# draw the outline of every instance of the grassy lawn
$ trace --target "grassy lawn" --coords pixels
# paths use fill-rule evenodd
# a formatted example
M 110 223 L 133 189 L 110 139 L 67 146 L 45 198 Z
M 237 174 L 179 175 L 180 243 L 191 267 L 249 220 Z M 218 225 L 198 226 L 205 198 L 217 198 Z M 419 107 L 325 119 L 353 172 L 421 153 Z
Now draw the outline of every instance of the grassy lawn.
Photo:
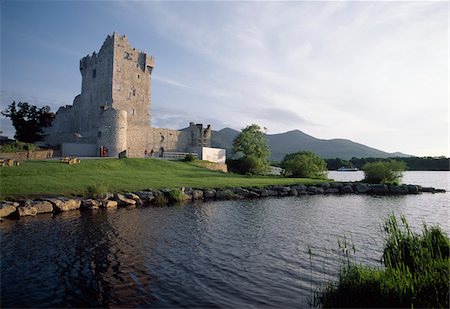
M 89 186 L 101 186 L 109 191 L 115 192 L 120 191 L 135 191 L 153 188 L 177 188 L 181 187 L 206 188 L 218 188 L 240 186 L 246 187 L 285 184 L 311 184 L 319 181 L 310 179 L 284 178 L 276 176 L 245 176 L 233 174 L 226 174 L 209 170 L 195 166 L 195 163 L 189 163 L 174 161 L 167 161 L 152 159 L 131 159 L 95 159 L 83 160 L 80 164 L 70 165 L 56 161 L 27 161 L 16 167 L 4 167 L 0 169 L 0 194 L 1 198 L 8 197 L 51 195 L 63 195 L 67 196 L 84 195 Z

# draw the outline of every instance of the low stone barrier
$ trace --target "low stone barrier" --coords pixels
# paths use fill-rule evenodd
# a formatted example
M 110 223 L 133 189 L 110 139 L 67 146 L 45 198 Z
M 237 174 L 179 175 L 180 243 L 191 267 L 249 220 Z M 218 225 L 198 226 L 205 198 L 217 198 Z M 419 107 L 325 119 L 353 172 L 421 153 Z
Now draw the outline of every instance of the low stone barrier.
M 39 150 L 25 151 L 6 153 L 0 153 L 0 158 L 7 159 L 11 159 L 15 161 L 36 160 L 44 160 L 53 157 L 54 153 L 52 149 L 46 149 L 42 150 Z
M 262 187 L 242 187 L 207 189 L 196 189 L 192 188 L 149 190 L 143 191 L 111 194 L 106 192 L 102 198 L 77 198 L 71 199 L 63 197 L 55 198 L 41 198 L 37 200 L 9 201 L 2 201 L 0 205 L 0 218 L 8 218 L 15 219 L 26 216 L 34 216 L 40 213 L 56 213 L 74 210 L 115 209 L 119 207 L 154 206 L 166 206 L 175 200 L 182 201 L 246 199 L 273 197 L 314 195 L 340 195 L 355 194 L 378 195 L 399 195 L 427 193 L 444 193 L 446 190 L 414 185 L 401 185 L 397 186 L 380 184 L 346 183 L 333 182 L 313 185 L 305 185 L 301 184 L 285 186 L 277 185 Z

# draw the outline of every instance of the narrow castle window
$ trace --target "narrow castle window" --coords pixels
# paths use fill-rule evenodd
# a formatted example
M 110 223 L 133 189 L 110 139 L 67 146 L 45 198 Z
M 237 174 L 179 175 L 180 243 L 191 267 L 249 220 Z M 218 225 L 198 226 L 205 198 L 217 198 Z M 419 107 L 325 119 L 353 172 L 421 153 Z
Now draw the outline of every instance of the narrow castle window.
M 101 138 L 101 131 L 98 131 L 98 138 Z
M 137 78 L 140 79 L 140 75 L 138 73 Z
M 133 96 L 137 95 L 136 94 L 136 89 L 133 89 Z
M 93 78 L 96 78 L 96 69 L 94 69 L 93 72 Z
M 132 109 L 132 115 L 136 115 L 136 110 L 134 109 Z

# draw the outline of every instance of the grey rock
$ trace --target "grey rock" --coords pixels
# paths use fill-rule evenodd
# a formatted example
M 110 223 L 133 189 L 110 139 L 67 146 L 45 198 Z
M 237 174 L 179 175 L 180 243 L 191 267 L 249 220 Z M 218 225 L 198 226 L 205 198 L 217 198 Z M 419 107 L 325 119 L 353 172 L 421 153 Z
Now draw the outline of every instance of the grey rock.
M 435 193 L 435 188 L 431 187 L 420 187 L 420 192 Z
M 263 188 L 264 189 L 253 189 L 254 192 L 258 193 L 260 197 L 268 197 L 269 195 L 268 190 Z
M 298 194 L 299 196 L 304 195 L 308 195 L 308 192 L 305 190 L 307 189 L 303 190 L 298 190 Z
M 339 188 L 340 193 L 344 194 L 353 193 L 354 191 L 351 185 L 343 185 L 343 186 Z
M 291 188 L 287 186 L 272 186 L 271 189 L 275 191 L 282 192 L 290 192 L 291 190 Z
M 329 189 L 325 189 L 325 194 L 337 194 L 339 193 L 339 189 L 337 188 L 327 188 Z
M 126 196 L 119 193 L 117 193 L 116 196 L 117 199 L 119 204 L 126 205 L 135 205 L 136 203 L 137 202 L 133 199 L 127 198 Z
M 126 198 L 132 199 L 136 201 L 140 200 L 140 198 L 137 194 L 129 192 L 124 194 Z
M 142 203 L 142 201 L 138 195 L 134 193 L 128 192 L 129 193 L 125 193 L 125 197 L 131 199 L 132 199 L 136 201 L 136 204 L 134 205 L 141 205 Z
M 201 190 L 192 190 L 192 198 L 195 200 L 199 200 L 203 199 L 203 191 Z
M 321 186 L 324 190 L 328 189 L 332 186 L 328 183 L 322 183 Z
M 330 185 L 331 188 L 340 188 L 344 186 L 344 184 L 340 182 L 331 182 Z
M 260 193 L 259 195 L 258 193 L 253 191 L 249 191 L 248 199 L 249 198 L 258 198 L 260 197 Z
M 233 190 L 229 189 L 225 189 L 223 190 L 217 190 L 216 193 L 216 198 L 221 199 L 235 199 L 237 197 Z
M 278 196 L 278 192 L 274 190 L 269 189 L 268 191 L 267 189 L 268 196 Z
M 212 189 L 207 189 L 209 190 L 204 190 L 203 193 L 204 198 L 214 198 L 216 193 L 216 190 Z
M 291 191 L 292 195 L 297 196 L 299 195 L 298 190 L 294 188 L 292 188 Z
M 154 195 L 153 192 L 149 191 L 139 191 L 135 194 L 142 200 L 140 201 L 146 202 L 150 202 L 154 199 Z
M 308 193 L 317 194 L 324 194 L 325 190 L 323 188 L 314 186 L 308 186 L 307 191 Z
M 381 195 L 390 193 L 389 192 L 389 189 L 387 185 L 381 184 L 374 184 L 370 185 L 372 193 Z
M 102 206 L 102 202 L 94 199 L 87 199 L 82 201 L 81 202 L 81 208 L 84 209 L 97 209 L 101 207 Z
M 419 192 L 419 186 L 415 185 L 407 185 L 409 195 L 410 194 L 418 194 Z
M 307 186 L 305 185 L 301 185 L 303 184 L 299 185 L 292 186 L 292 189 L 296 189 L 298 191 L 303 191 L 307 189 Z
M 408 187 L 405 185 L 393 186 L 395 185 L 390 185 L 389 188 L 390 193 L 395 194 L 408 194 L 409 192 Z
M 366 194 L 367 193 L 371 191 L 371 189 L 370 185 L 361 183 L 357 183 L 359 184 L 354 185 L 354 190 L 358 193 Z
M 246 198 L 250 196 L 250 191 L 239 187 L 234 189 L 234 193 L 242 197 Z

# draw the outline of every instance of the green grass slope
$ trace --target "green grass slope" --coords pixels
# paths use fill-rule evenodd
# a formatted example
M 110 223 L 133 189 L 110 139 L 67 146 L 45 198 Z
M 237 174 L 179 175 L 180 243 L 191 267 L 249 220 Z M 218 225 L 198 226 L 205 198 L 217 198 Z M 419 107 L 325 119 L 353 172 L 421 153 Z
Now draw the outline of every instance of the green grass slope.
M 208 188 L 217 188 L 239 186 L 246 186 L 244 187 L 284 184 L 305 183 L 314 183 L 314 180 L 307 179 L 284 178 L 273 176 L 246 176 L 217 172 L 198 167 L 193 163 L 189 163 L 174 161 L 167 161 L 152 159 L 94 159 L 90 160 L 83 160 L 77 165 L 70 165 L 56 161 L 27 161 L 16 167 L 1 167 L 0 172 L 0 197 L 26 197 L 44 195 L 64 195 L 68 196 L 75 195 L 85 195 L 88 186 L 99 186 L 111 192 L 126 191 L 135 191 L 153 188 L 175 188 L 179 187 Z

